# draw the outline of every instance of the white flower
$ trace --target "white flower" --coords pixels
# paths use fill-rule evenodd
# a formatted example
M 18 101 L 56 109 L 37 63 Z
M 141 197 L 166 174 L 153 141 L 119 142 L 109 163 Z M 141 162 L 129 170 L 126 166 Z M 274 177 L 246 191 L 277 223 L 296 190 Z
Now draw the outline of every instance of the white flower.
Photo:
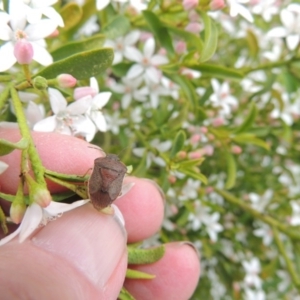
M 244 261 L 242 261 L 242 264 L 246 273 L 244 280 L 245 284 L 250 287 L 254 287 L 258 289 L 260 289 L 262 284 L 262 280 L 261 279 L 258 275 L 261 271 L 260 262 L 258 259 L 259 258 L 253 257 L 250 262 Z
M 166 166 L 166 163 L 164 159 L 160 157 L 149 151 L 147 151 L 146 163 L 146 167 L 149 168 L 152 162 L 153 162 L 162 167 Z M 172 146 L 172 142 L 171 141 L 167 141 L 161 142 L 157 139 L 155 139 L 150 142 L 150 146 L 159 151 L 160 152 L 164 152 L 168 151 L 171 147 Z M 146 150 L 145 148 L 135 148 L 134 147 L 133 152 L 136 156 L 141 157 L 143 156 Z
M 262 195 L 261 196 L 255 193 L 249 193 L 249 198 L 252 203 L 252 207 L 258 211 L 261 212 L 265 212 L 265 210 L 267 206 L 270 202 L 273 196 L 273 191 L 269 189 Z
M 112 131 L 113 133 L 117 135 L 119 132 L 119 127 L 124 125 L 128 123 L 127 119 L 121 119 L 120 116 L 120 111 L 116 111 L 112 114 L 114 115 L 106 115 L 106 117 L 108 125 L 108 130 Z
M 91 105 L 86 113 L 86 114 L 95 124 L 98 129 L 98 130 L 103 132 L 107 131 L 107 124 L 104 116 L 101 110 L 108 102 L 111 96 L 111 92 L 102 92 L 100 93 L 99 87 L 96 78 L 92 77 L 91 79 L 90 77 L 90 87 L 93 88 L 96 94 L 95 96 L 91 97 Z
M 276 0 L 265 0 L 263 1 L 257 1 L 257 2 L 252 8 L 253 13 L 259 15 L 261 15 L 263 19 L 267 22 L 270 22 L 272 18 L 273 15 L 277 15 L 279 10 L 278 3 L 278 1 Z
M 87 97 L 76 101 L 68 105 L 66 100 L 58 90 L 51 88 L 48 89 L 49 93 L 50 103 L 54 115 L 46 118 L 36 123 L 33 127 L 34 131 L 51 132 L 55 131 L 64 134 L 71 135 L 75 135 L 79 132 L 84 131 L 85 133 L 84 127 L 82 131 L 82 125 L 90 121 L 84 119 L 88 118 L 84 115 L 89 108 L 91 104 L 91 98 Z
M 27 21 L 32 24 L 34 24 L 40 21 L 41 20 L 43 15 L 50 19 L 54 22 L 60 27 L 64 27 L 64 22 L 61 16 L 60 15 L 51 5 L 55 4 L 58 0 L 23 0 L 23 1 L 25 8 L 27 17 Z
M 43 225 L 45 225 L 50 221 L 54 220 L 59 217 L 65 212 L 66 212 L 83 205 L 89 201 L 89 200 L 83 200 L 77 201 L 71 204 L 62 203 L 54 202 L 52 201 L 46 208 L 42 208 L 42 207 L 35 203 L 31 204 L 26 210 L 25 214 L 22 221 L 20 225 L 16 231 L 0 240 L 0 246 L 1 246 L 7 243 L 17 236 L 19 236 L 19 242 L 21 243 L 25 241 L 36 229 Z
M 216 242 L 217 240 L 217 233 L 223 231 L 223 226 L 217 222 L 219 220 L 220 216 L 221 215 L 217 212 L 214 212 L 214 213 L 210 215 L 206 215 L 203 220 L 203 222 L 206 226 L 206 230 L 212 242 Z
M 276 27 L 270 30 L 267 35 L 270 37 L 276 37 L 281 38 L 285 37 L 289 50 L 295 50 L 300 40 L 300 5 L 298 4 L 289 4 L 286 9 L 283 9 L 280 13 L 281 23 L 282 21 L 283 26 L 279 27 Z
M 194 205 L 195 205 L 195 209 L 193 213 L 191 213 L 188 215 L 188 219 L 191 229 L 195 231 L 199 230 L 204 222 L 204 220 L 208 218 L 209 216 L 209 208 L 205 206 L 204 206 L 198 201 L 196 201 Z
M 101 10 L 108 6 L 110 4 L 108 3 L 114 2 L 125 3 L 129 2 L 131 7 L 132 7 L 138 12 L 139 12 L 146 9 L 148 5 L 147 4 L 147 0 L 96 0 L 96 4 L 97 10 Z
M 139 76 L 143 75 L 152 82 L 157 83 L 159 82 L 162 76 L 160 71 L 157 68 L 158 65 L 162 65 L 168 63 L 168 57 L 158 54 L 154 55 L 155 49 L 155 41 L 153 38 L 149 38 L 145 43 L 142 54 L 137 48 L 130 46 L 127 47 L 128 51 L 123 55 L 130 60 L 136 62 L 136 63 L 132 65 L 127 74 L 127 78 L 132 79 L 136 78 Z
M 138 101 L 143 102 L 147 99 L 147 95 L 149 94 L 149 90 L 147 87 L 143 87 L 139 89 L 140 86 L 143 81 L 143 78 L 141 77 L 134 80 L 123 77 L 122 80 L 123 84 L 119 83 L 114 83 L 110 85 L 110 89 L 115 92 L 123 95 L 121 99 L 121 104 L 123 109 L 127 109 L 131 103 L 132 99 L 134 99 Z
M 198 193 L 201 183 L 199 180 L 195 180 L 189 177 L 185 185 L 182 189 L 180 194 L 178 197 L 178 198 L 180 201 L 184 201 L 192 199 L 196 199 L 198 197 Z
M 128 47 L 133 45 L 136 44 L 140 36 L 140 31 L 136 30 L 134 30 L 130 32 L 130 33 L 123 37 L 119 37 L 114 40 L 108 40 L 106 41 L 104 46 L 111 47 L 114 49 L 114 57 L 113 64 L 116 64 L 122 62 L 124 54 L 125 53 L 129 51 L 130 51 Z
M 253 233 L 255 236 L 260 237 L 263 239 L 263 243 L 265 246 L 269 246 L 273 240 L 273 233 L 269 225 L 265 224 L 266 223 L 261 223 L 261 227 L 257 229 L 254 230 Z
M 264 300 L 266 299 L 265 294 L 266 293 L 262 290 L 257 290 L 257 291 L 250 289 L 245 289 L 245 300 Z
M 6 13 L 1 13 L 0 28 L 0 39 L 7 42 L 0 47 L 0 72 L 5 71 L 12 67 L 16 62 L 16 58 L 14 55 L 14 43 L 21 39 L 25 39 L 31 43 L 34 52 L 33 59 L 42 65 L 46 66 L 52 63 L 52 58 L 45 47 L 46 45 L 44 39 L 46 37 L 53 33 L 57 26 L 57 24 L 49 19 L 43 19 L 34 24 L 30 24 L 26 26 L 26 16 L 24 11 L 18 7 L 18 1 L 12 1 L 10 5 L 10 12 L 9 16 L 3 17 Z M 9 24 L 6 22 L 9 18 Z
M 76 37 L 81 35 L 90 36 L 94 33 L 99 31 L 100 27 L 98 23 L 98 18 L 96 15 L 92 15 L 79 29 L 76 35 Z
M 219 112 L 221 116 L 226 117 L 230 116 L 233 107 L 237 106 L 238 102 L 237 99 L 230 94 L 230 88 L 228 82 L 223 82 L 221 85 L 216 79 L 212 79 L 211 82 L 213 89 L 214 93 L 210 96 L 210 102 L 211 100 L 213 106 L 221 108 Z
M 240 15 L 243 17 L 248 21 L 252 23 L 254 21 L 253 18 L 253 17 L 249 10 L 243 5 L 240 3 L 246 3 L 250 1 L 248 0 L 227 0 L 227 2 L 230 7 L 230 16 L 233 17 L 237 17 L 235 16 Z

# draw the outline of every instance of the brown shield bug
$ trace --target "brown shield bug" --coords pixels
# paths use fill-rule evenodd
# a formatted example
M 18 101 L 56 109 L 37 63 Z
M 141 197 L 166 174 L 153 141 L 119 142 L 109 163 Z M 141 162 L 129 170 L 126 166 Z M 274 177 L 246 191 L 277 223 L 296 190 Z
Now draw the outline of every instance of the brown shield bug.
M 113 154 L 109 154 L 105 157 L 96 158 L 94 162 L 94 167 L 88 183 L 88 191 L 90 199 L 93 205 L 97 210 L 101 210 L 110 205 L 120 194 L 124 177 L 127 171 L 127 167 L 120 161 L 118 156 Z

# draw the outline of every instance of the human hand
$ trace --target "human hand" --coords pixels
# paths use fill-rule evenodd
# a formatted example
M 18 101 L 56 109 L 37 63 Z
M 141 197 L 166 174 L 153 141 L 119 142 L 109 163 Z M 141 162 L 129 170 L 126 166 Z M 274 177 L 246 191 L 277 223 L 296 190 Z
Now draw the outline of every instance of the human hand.
M 63 216 L 45 226 L 34 234 L 31 238 L 20 244 L 16 239 L 0 248 L 0 274 L 6 275 L 0 277 L 1 298 L 9 299 L 116 299 L 123 284 L 127 267 L 127 252 L 126 243 L 138 242 L 150 237 L 159 230 L 163 219 L 163 201 L 162 196 L 154 183 L 148 180 L 128 177 L 124 181 L 136 183 L 132 189 L 125 195 L 114 202 L 119 208 L 125 220 L 125 229 L 116 215 L 107 215 L 97 212 L 90 203 L 63 214 Z M 188 244 L 178 242 L 166 245 L 166 252 L 163 258 L 154 264 L 137 266 L 134 268 L 157 276 L 154 280 L 125 280 L 125 288 L 137 299 L 189 299 L 197 284 L 200 271 L 199 260 L 193 248 Z M 94 159 L 102 155 L 99 151 L 88 147 L 88 143 L 73 137 L 52 133 L 33 133 L 36 145 L 45 167 L 54 171 L 71 174 L 83 174 L 93 166 Z M 10 154 L 0 158 L 10 165 L 8 170 L 0 176 L 0 186 L 1 192 L 15 194 L 18 185 L 20 160 L 20 151 L 16 150 Z M 0 137 L 12 141 L 18 141 L 20 137 L 16 130 L 0 129 Z M 48 187 L 52 193 L 60 192 L 65 189 L 50 182 Z

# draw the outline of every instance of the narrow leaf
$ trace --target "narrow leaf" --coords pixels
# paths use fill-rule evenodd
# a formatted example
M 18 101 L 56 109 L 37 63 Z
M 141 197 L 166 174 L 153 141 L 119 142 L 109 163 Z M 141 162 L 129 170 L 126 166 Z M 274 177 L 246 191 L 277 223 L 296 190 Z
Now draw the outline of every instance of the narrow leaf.
M 192 168 L 183 168 L 179 167 L 178 171 L 179 171 L 191 177 L 204 183 L 205 184 L 207 184 L 207 180 L 206 176 L 199 172 L 198 169 Z
M 0 151 L 0 156 L 6 155 L 10 153 L 11 152 L 16 149 L 23 150 L 27 148 L 29 144 L 28 140 L 24 138 L 22 138 L 19 142 L 15 143 L 13 143 L 3 139 L 0 139 L 0 146 L 1 144 Z
M 165 248 L 164 245 L 162 245 L 154 248 L 146 249 L 134 248 L 128 247 L 128 264 L 148 264 L 153 263 L 157 261 L 162 258 L 165 252 Z
M 157 276 L 154 275 L 139 271 L 130 269 L 127 269 L 126 272 L 126 278 L 133 279 L 153 279 Z
M 267 144 L 264 140 L 257 138 L 254 134 L 248 133 L 242 133 L 238 135 L 237 135 L 232 138 L 232 140 L 238 143 L 245 144 L 252 144 L 263 148 L 267 150 L 271 149 L 270 148 L 269 144 Z
M 102 49 L 94 50 L 80 53 L 59 61 L 45 68 L 34 77 L 39 76 L 44 77 L 48 79 L 54 78 L 61 74 L 65 73 L 70 74 L 77 79 L 86 79 L 97 75 L 103 72 L 112 64 L 113 58 L 113 50 L 109 48 L 104 48 Z
M 161 22 L 159 18 L 152 12 L 147 10 L 143 10 L 143 15 L 147 23 L 151 30 L 152 31 L 162 47 L 163 47 L 167 50 L 168 54 L 173 55 L 175 54 L 173 46 L 172 38 L 171 38 L 167 29 Z
M 227 153 L 226 155 L 227 169 L 227 179 L 225 184 L 225 188 L 227 189 L 231 189 L 235 184 L 236 180 L 236 171 L 237 173 L 236 167 L 236 163 L 234 158 L 232 154 L 231 153 Z
M 205 35 L 202 52 L 201 50 L 200 62 L 204 62 L 208 60 L 213 56 L 215 52 L 217 47 L 218 35 L 217 27 L 216 26 L 212 20 L 206 13 L 202 13 L 202 18 L 204 23 L 205 29 Z
M 250 105 L 250 111 L 249 113 L 243 122 L 235 131 L 235 133 L 239 133 L 244 132 L 252 126 L 254 122 L 257 115 L 257 108 L 254 101 Z
M 172 150 L 171 148 L 170 158 L 172 158 L 183 148 L 185 140 L 186 140 L 186 135 L 184 131 L 182 130 L 180 130 L 177 134 L 174 140 Z
M 123 286 L 119 294 L 118 299 L 121 300 L 135 300 L 135 299 Z
M 223 66 L 211 64 L 186 64 L 185 66 L 192 69 L 196 70 L 201 71 L 203 75 L 211 76 L 211 77 L 224 79 L 239 80 L 243 79 L 244 75 L 239 71 L 235 69 Z

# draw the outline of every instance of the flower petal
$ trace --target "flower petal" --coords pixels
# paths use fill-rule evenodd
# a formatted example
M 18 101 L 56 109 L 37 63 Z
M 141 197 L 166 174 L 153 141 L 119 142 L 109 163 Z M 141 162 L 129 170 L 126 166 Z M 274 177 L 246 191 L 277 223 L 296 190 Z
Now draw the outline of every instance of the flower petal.
M 133 61 L 138 63 L 142 62 L 143 58 L 143 56 L 141 52 L 136 48 L 135 47 L 127 46 L 124 51 L 124 55 L 128 60 Z
M 56 23 L 58 26 L 63 27 L 64 27 L 64 22 L 62 18 L 58 12 L 52 7 L 46 7 L 42 9 L 42 13 L 47 17 Z
M 33 24 L 29 24 L 25 29 L 26 34 L 28 35 L 28 39 L 29 41 L 33 41 L 45 38 L 47 37 L 54 32 L 57 27 L 57 24 L 53 21 L 49 19 L 43 19 L 38 22 L 39 23 Z
M 45 208 L 44 209 L 46 212 L 53 216 L 69 211 L 81 206 L 85 204 L 91 200 L 87 199 L 86 200 L 82 200 L 76 201 L 70 204 L 57 202 L 53 201 Z
M 50 102 L 51 107 L 54 114 L 58 114 L 60 112 L 65 110 L 67 106 L 67 102 L 66 100 L 61 93 L 61 92 L 56 89 L 52 88 L 49 88 L 48 90 L 49 94 Z
M 4 173 L 9 166 L 9 165 L 2 161 L 0 161 L 0 174 Z
M 19 242 L 21 243 L 25 240 L 38 228 L 41 223 L 43 216 L 43 208 L 37 204 L 33 202 L 27 209 L 25 213 L 24 217 L 20 226 Z
M 112 94 L 111 92 L 103 92 L 98 94 L 94 97 L 92 102 L 93 108 L 102 109 L 108 102 Z
M 14 48 L 12 43 L 11 42 L 7 42 L 7 43 L 0 47 L 0 72 L 6 71 L 7 70 L 11 68 L 16 62 L 16 58 L 13 53 Z
M 41 120 L 34 125 L 33 128 L 34 131 L 47 132 L 52 132 L 56 129 L 57 125 L 56 116 L 51 116 Z
M 155 50 L 155 42 L 154 38 L 149 38 L 145 43 L 143 51 L 144 52 L 144 56 L 150 59 L 153 55 Z
M 48 66 L 49 65 L 53 62 L 53 58 L 52 57 L 46 49 L 38 44 L 37 42 L 31 42 L 34 51 L 33 60 L 37 61 L 39 63 L 44 66 Z
M 137 77 L 143 73 L 144 69 L 141 65 L 137 64 L 134 64 L 128 71 L 126 77 L 130 79 L 136 78 Z

